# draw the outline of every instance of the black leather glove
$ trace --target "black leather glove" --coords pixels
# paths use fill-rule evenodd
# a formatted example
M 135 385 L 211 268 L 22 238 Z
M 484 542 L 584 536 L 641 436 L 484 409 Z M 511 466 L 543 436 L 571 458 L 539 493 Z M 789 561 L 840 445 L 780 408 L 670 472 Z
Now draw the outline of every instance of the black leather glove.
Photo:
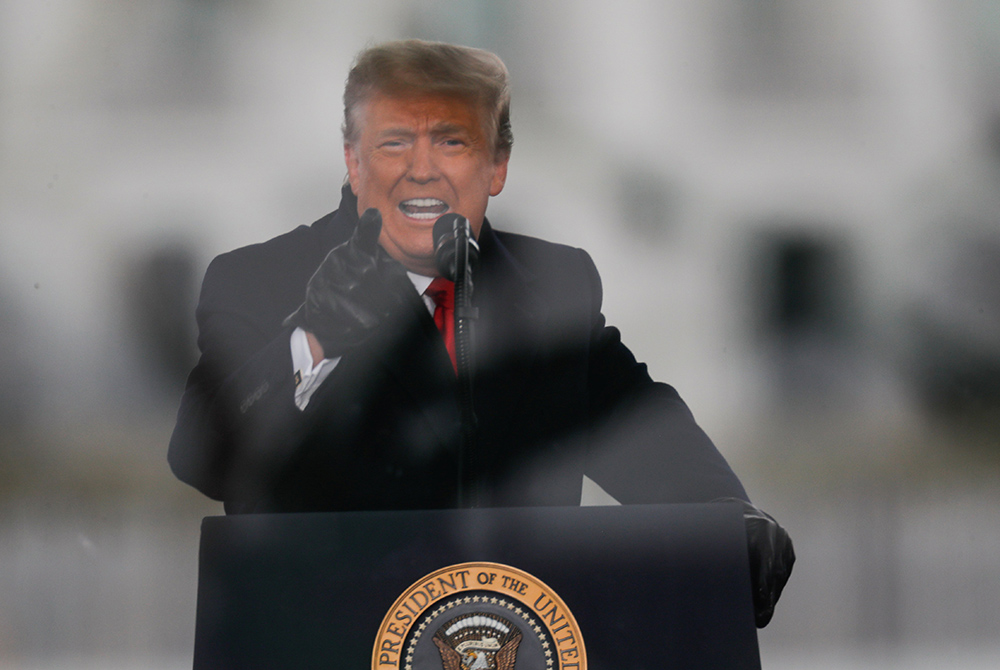
M 747 533 L 752 591 L 756 625 L 759 629 L 765 627 L 771 620 L 775 606 L 790 575 L 795 561 L 795 554 L 791 540 L 787 532 L 769 515 L 750 503 L 736 498 L 723 498 L 712 502 L 739 502 L 743 507 L 743 516 Z
M 358 226 L 349 240 L 331 250 L 308 282 L 304 302 L 284 323 L 301 327 L 315 336 L 323 348 L 325 357 L 339 356 L 365 342 L 377 328 L 403 300 L 401 288 L 409 283 L 399 284 L 400 279 L 406 280 L 405 268 L 387 254 L 378 242 L 382 224 L 381 215 L 377 209 L 371 207 L 361 215 Z

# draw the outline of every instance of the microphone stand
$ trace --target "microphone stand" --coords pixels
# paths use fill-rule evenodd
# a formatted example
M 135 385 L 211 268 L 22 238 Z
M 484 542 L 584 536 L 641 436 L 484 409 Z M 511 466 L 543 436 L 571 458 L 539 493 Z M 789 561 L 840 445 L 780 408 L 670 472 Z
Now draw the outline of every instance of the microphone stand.
M 477 421 L 473 401 L 473 323 L 478 317 L 478 310 L 471 303 L 473 289 L 472 270 L 478 259 L 478 245 L 472 236 L 467 219 L 456 214 L 448 214 L 439 218 L 434 227 L 435 244 L 438 267 L 443 276 L 454 281 L 455 299 L 454 317 L 455 330 L 456 367 L 458 386 L 462 442 L 457 459 L 457 508 L 478 507 L 480 503 L 478 492 L 472 489 L 473 478 L 470 461 L 475 454 Z
M 469 243 L 456 237 L 455 318 L 455 338 L 457 371 L 463 447 L 459 459 L 459 481 L 458 496 L 459 507 L 475 507 L 479 505 L 478 497 L 469 485 L 473 479 L 468 471 L 468 460 L 474 453 L 477 422 L 473 402 L 473 381 L 472 377 L 473 359 L 472 333 L 474 320 L 478 317 L 478 310 L 471 305 L 473 285 L 469 260 Z

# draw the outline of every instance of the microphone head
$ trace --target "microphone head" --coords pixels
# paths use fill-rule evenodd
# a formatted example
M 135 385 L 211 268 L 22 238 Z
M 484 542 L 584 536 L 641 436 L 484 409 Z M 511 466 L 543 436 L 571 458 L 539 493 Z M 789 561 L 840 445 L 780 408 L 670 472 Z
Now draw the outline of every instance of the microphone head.
M 478 245 L 472 234 L 470 224 L 466 218 L 456 213 L 448 213 L 438 218 L 433 227 L 432 233 L 434 242 L 435 258 L 438 270 L 444 278 L 455 281 L 457 272 L 456 268 L 459 244 L 466 244 L 468 249 L 467 256 L 470 269 L 474 269 L 478 261 Z
M 439 217 L 434 224 L 432 233 L 434 241 L 435 253 L 438 253 L 445 240 L 453 241 L 457 230 L 464 228 L 468 231 L 468 222 L 466 218 L 456 213 L 448 213 Z

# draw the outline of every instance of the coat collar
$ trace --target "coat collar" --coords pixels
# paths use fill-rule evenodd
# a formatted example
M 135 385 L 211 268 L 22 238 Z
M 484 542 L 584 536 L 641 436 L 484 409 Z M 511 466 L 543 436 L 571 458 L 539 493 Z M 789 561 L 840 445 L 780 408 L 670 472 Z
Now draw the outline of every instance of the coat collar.
M 337 210 L 325 216 L 312 225 L 319 231 L 322 246 L 328 250 L 348 240 L 358 225 L 359 218 L 357 210 L 358 205 L 356 196 L 352 192 L 349 184 L 345 183 L 341 190 L 341 200 Z
M 509 312 L 507 316 L 513 319 L 526 319 L 531 322 L 544 321 L 546 317 L 545 309 L 538 297 L 537 283 L 538 279 L 537 275 L 514 256 L 494 230 L 488 220 L 484 221 L 478 240 L 480 247 L 480 260 L 479 276 L 474 278 L 474 300 L 486 306 L 500 305 Z

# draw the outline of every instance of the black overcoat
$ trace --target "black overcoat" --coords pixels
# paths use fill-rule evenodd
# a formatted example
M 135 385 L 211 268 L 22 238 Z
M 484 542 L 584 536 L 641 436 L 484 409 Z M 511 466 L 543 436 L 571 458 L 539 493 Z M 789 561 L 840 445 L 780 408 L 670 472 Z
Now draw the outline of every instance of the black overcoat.
M 201 357 L 188 380 L 170 445 L 169 461 L 176 475 L 234 511 L 313 511 L 446 508 L 456 505 L 458 451 L 462 445 L 456 377 L 433 319 L 414 289 L 407 294 L 404 305 L 364 346 L 345 355 L 302 412 L 295 405 L 289 329 L 282 321 L 301 304 L 308 280 L 330 249 L 348 239 L 357 224 L 356 200 L 346 185 L 340 209 L 309 226 L 302 226 L 262 244 L 245 247 L 215 258 L 206 272 L 197 312 Z M 486 506 L 579 505 L 584 474 L 621 502 L 702 502 L 725 496 L 747 498 L 742 485 L 671 386 L 651 381 L 646 369 L 621 342 L 618 330 L 604 324 L 600 278 L 591 258 L 582 250 L 496 230 L 485 221 L 480 236 L 481 262 L 475 278 L 474 303 L 481 315 L 475 325 L 474 403 L 478 422 L 475 444 L 464 460 L 476 504 Z

